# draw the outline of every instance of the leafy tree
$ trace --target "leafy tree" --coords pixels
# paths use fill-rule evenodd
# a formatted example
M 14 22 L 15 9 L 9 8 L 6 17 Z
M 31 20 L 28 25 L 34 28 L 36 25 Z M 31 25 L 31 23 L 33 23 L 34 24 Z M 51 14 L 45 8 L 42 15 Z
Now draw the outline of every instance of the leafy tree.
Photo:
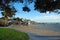
M 0 9 L 2 9 L 4 5 L 9 5 L 9 3 L 18 2 L 22 3 L 27 2 L 25 3 L 31 4 L 33 1 L 35 3 L 34 8 L 36 10 L 42 13 L 44 13 L 48 11 L 53 12 L 51 11 L 56 12 L 58 12 L 57 10 L 59 9 L 60 11 L 60 0 L 0 0 Z M 23 7 L 23 11 L 25 11 L 29 12 L 31 10 L 27 7 L 29 6 L 26 4 L 24 4 L 28 6 L 25 6 Z M 7 11 L 7 10 L 6 9 L 6 11 Z M 59 12 L 59 13 L 60 13 L 60 12 Z
M 2 14 L 5 18 L 12 17 L 13 17 L 14 14 L 15 16 L 16 9 L 14 7 L 12 8 L 11 9 L 9 5 L 4 5 L 6 6 L 3 6 L 2 10 L 3 10 Z
M 55 9 L 60 9 L 60 0 L 36 0 L 35 5 L 35 10 L 39 10 L 41 12 L 52 11 L 57 10 Z
M 29 12 L 31 10 L 26 6 L 24 6 L 23 9 L 23 11 L 25 11 Z

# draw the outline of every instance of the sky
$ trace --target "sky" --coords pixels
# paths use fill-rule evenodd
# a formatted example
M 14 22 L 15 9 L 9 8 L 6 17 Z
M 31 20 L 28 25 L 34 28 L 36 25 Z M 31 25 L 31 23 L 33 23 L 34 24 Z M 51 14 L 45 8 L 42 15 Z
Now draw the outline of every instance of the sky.
M 47 22 L 60 22 L 60 14 L 58 14 L 51 12 L 52 13 L 47 12 L 45 15 L 45 13 L 41 13 L 35 10 L 34 9 L 34 3 L 32 3 L 29 5 L 27 6 L 32 10 L 30 12 L 26 12 L 22 11 L 22 7 L 24 7 L 24 4 L 18 3 L 16 3 L 12 6 L 16 6 L 15 7 L 17 11 L 15 17 L 24 18 L 25 19 L 29 19 L 33 21 L 40 22 L 44 22 L 42 23 Z M 1 13 L 0 16 L 1 17 L 2 17 Z

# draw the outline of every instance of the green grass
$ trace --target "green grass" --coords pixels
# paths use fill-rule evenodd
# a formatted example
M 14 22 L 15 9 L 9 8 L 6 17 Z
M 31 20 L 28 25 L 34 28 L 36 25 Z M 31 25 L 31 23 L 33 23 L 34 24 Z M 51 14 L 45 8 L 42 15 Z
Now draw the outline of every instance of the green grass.
M 26 33 L 18 31 L 13 29 L 7 28 L 0 28 L 0 40 L 29 40 L 29 37 Z

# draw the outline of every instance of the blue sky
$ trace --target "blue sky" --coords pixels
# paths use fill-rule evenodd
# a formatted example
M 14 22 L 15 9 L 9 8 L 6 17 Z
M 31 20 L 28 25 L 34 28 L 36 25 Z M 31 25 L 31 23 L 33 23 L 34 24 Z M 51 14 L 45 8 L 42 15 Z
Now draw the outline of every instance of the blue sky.
M 34 3 L 32 3 L 29 5 L 27 6 L 32 10 L 30 12 L 26 12 L 22 11 L 22 7 L 24 7 L 24 5 L 20 3 L 15 3 L 14 5 L 17 11 L 16 14 L 15 18 L 16 17 L 20 17 L 21 18 L 28 19 L 38 22 L 60 22 L 60 14 L 55 14 L 57 13 L 54 14 L 53 12 L 49 14 L 47 11 L 47 14 L 41 13 L 35 10 L 34 9 Z M 1 13 L 0 16 L 1 18 Z

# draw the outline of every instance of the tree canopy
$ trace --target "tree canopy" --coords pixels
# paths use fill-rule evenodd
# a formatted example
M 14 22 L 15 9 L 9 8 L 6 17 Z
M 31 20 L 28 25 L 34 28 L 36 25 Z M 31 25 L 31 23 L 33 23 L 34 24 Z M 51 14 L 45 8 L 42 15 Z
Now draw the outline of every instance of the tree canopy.
M 26 11 L 29 12 L 31 9 L 29 9 L 28 5 L 27 5 L 27 3 L 31 4 L 33 1 L 35 5 L 34 5 L 34 10 L 36 10 L 42 13 L 45 13 L 45 12 L 49 11 L 50 13 L 52 11 L 56 12 L 56 10 L 58 10 L 59 9 L 60 10 L 60 0 L 0 0 L 0 10 L 2 10 L 5 9 L 6 12 L 8 13 L 9 12 L 8 10 L 12 10 L 10 8 L 6 7 L 6 5 L 9 5 L 9 3 L 13 3 L 13 2 L 20 2 L 20 3 L 24 3 L 24 1 L 26 6 L 23 7 L 22 9 L 23 9 L 23 11 Z M 6 8 L 5 7 L 6 7 Z M 8 11 L 8 12 L 7 11 Z M 57 11 L 58 12 L 58 11 Z M 60 13 L 60 12 L 59 13 Z
M 57 9 L 60 9 L 60 0 L 36 0 L 35 5 L 35 10 L 38 10 L 42 12 L 51 11 L 53 11 Z

